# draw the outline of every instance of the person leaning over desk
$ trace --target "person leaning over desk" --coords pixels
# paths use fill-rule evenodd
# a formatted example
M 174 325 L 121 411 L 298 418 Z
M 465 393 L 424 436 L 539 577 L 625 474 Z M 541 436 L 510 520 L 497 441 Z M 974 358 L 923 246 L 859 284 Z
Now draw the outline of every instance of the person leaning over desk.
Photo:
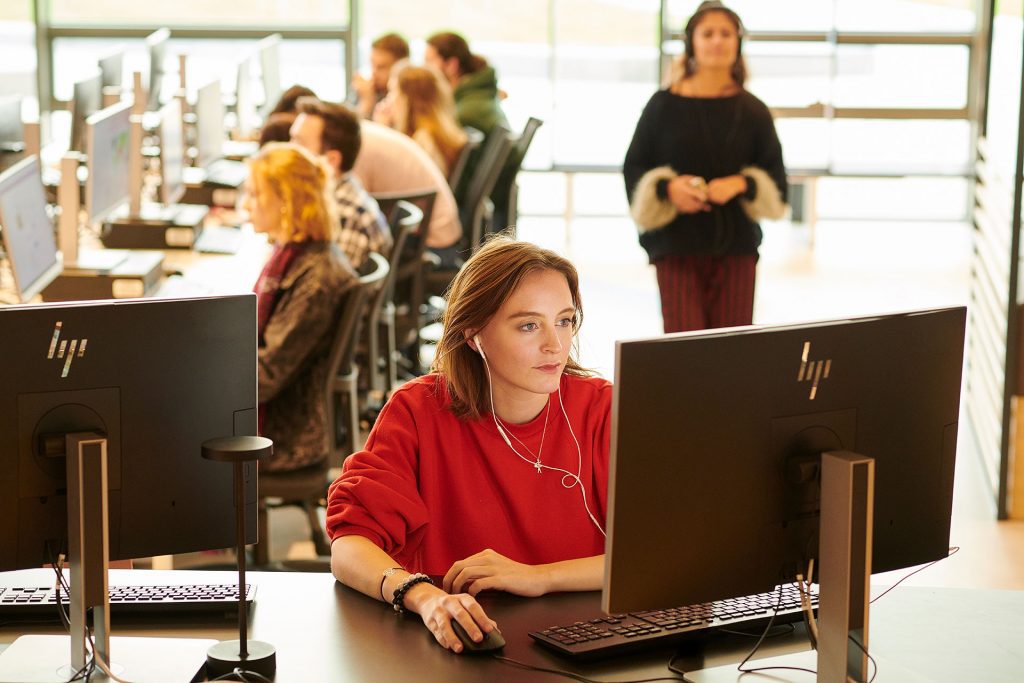
M 329 346 L 335 331 L 334 324 L 346 293 L 358 280 L 332 236 L 337 224 L 328 192 L 329 171 L 325 164 L 295 144 L 268 143 L 252 158 L 243 201 L 255 231 L 268 234 L 274 248 L 254 287 L 257 294 L 259 433 L 274 440 L 274 455 L 259 467 L 268 471 L 294 470 L 320 462 L 326 458 L 322 396 Z
M 464 266 L 452 283 L 433 372 L 398 388 L 381 413 L 362 451 L 350 456 L 328 494 L 327 529 L 332 541 L 332 571 L 339 581 L 374 598 L 393 603 L 396 610 L 416 612 L 441 645 L 456 652 L 463 650 L 449 623 L 455 618 L 476 642 L 496 627 L 473 596 L 483 590 L 498 590 L 530 597 L 557 591 L 597 590 L 602 583 L 612 384 L 593 376 L 576 362 L 573 344 L 583 315 L 574 265 L 551 251 L 501 236 L 488 241 Z M 427 579 L 429 575 L 444 577 L 438 586 Z
M 783 216 L 787 186 L 781 147 L 768 107 L 743 87 L 746 75 L 741 49 L 743 27 L 737 14 L 715 0 L 703 2 L 685 26 L 685 53 L 673 69 L 668 87 L 655 93 L 644 108 L 625 158 L 623 172 L 632 215 L 640 233 L 639 241 L 656 267 L 665 332 L 743 325 L 752 323 L 756 263 L 762 235 L 758 220 Z

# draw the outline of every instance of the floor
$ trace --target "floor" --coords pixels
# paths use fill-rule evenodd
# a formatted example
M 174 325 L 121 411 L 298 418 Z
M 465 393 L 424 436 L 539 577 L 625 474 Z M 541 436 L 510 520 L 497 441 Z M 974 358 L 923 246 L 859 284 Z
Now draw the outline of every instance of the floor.
M 821 222 L 812 236 L 808 228 L 783 222 L 764 225 L 765 239 L 760 254 L 754 322 L 761 324 L 830 318 L 966 303 L 971 245 L 968 225 L 950 222 Z M 579 268 L 585 315 L 579 350 L 583 364 L 613 378 L 614 339 L 659 335 L 661 322 L 654 274 L 637 242 L 631 223 L 625 218 L 578 218 L 569 223 L 560 218 L 526 216 L 519 221 L 519 236 L 568 255 Z M 962 428 L 958 454 L 951 539 L 958 553 L 906 579 L 914 585 L 1024 589 L 1024 521 L 998 522 L 982 483 L 980 466 L 972 437 Z M 304 518 L 297 510 L 279 509 L 271 512 L 272 558 L 303 558 L 312 556 L 312 543 L 301 540 L 305 532 Z M 910 572 L 906 570 L 873 577 L 877 585 L 890 585 Z

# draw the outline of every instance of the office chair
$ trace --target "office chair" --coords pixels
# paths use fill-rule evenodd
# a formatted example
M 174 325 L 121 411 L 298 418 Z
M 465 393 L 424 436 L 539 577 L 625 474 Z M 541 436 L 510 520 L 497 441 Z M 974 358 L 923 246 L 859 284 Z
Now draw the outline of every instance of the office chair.
M 388 367 L 390 385 L 389 390 L 396 385 L 400 368 L 405 375 L 416 376 L 422 374 L 419 352 L 420 339 L 419 334 L 423 319 L 422 308 L 426 299 L 424 292 L 425 264 L 425 244 L 437 193 L 431 189 L 417 193 L 374 195 L 386 215 L 405 226 L 406 237 L 397 265 L 397 271 L 392 290 L 393 313 L 396 354 L 391 354 L 395 364 Z M 414 207 L 423 213 L 417 226 L 412 224 Z M 400 212 L 397 216 L 393 212 L 398 206 Z M 397 228 L 393 222 L 392 229 L 393 235 Z
M 463 230 L 458 256 L 451 263 L 437 263 L 427 272 L 425 289 L 428 294 L 439 295 L 443 293 L 465 260 L 480 247 L 485 234 L 491 230 L 490 224 L 492 217 L 493 206 L 489 197 L 512 149 L 513 143 L 508 131 L 500 125 L 492 130 L 480 154 L 480 158 L 469 181 L 465 196 L 458 206 Z
M 494 230 L 501 231 L 508 227 L 516 225 L 518 193 L 517 177 L 536 132 L 543 123 L 540 119 L 530 116 L 522 132 L 515 141 L 511 152 L 491 194 L 491 198 L 494 206 L 494 214 L 491 224 Z
M 467 141 L 449 172 L 448 181 L 450 187 L 457 198 L 460 184 L 463 180 L 465 171 L 470 165 L 470 161 L 477 157 L 485 139 L 484 134 L 475 128 L 467 127 L 463 129 L 467 136 Z
M 323 397 L 327 422 L 324 447 L 328 456 L 320 463 L 289 472 L 259 472 L 258 526 L 259 540 L 255 547 L 255 565 L 269 565 L 269 549 L 268 498 L 281 499 L 271 507 L 297 505 L 305 511 L 310 527 L 311 535 L 317 555 L 330 555 L 330 546 L 317 514 L 317 508 L 324 504 L 328 482 L 328 470 L 331 465 L 340 465 L 341 457 L 360 449 L 357 389 L 358 368 L 354 362 L 355 349 L 361 326 L 366 316 L 366 303 L 383 284 L 389 270 L 388 261 L 378 254 L 371 253 L 370 258 L 376 268 L 362 276 L 346 295 L 328 354 L 327 371 Z

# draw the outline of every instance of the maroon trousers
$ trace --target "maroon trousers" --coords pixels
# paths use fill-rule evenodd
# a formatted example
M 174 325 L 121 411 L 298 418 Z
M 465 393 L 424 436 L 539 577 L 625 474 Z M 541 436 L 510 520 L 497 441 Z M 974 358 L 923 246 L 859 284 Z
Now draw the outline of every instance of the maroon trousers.
M 694 255 L 672 255 L 659 258 L 654 262 L 660 293 L 665 333 L 752 324 L 757 254 Z

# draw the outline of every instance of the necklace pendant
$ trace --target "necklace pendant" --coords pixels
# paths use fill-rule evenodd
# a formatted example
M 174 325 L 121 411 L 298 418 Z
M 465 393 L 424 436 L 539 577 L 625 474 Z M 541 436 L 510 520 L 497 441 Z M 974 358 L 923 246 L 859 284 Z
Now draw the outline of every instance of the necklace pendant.
M 534 464 L 534 467 L 539 475 L 542 471 L 542 465 L 541 461 L 538 457 Z

